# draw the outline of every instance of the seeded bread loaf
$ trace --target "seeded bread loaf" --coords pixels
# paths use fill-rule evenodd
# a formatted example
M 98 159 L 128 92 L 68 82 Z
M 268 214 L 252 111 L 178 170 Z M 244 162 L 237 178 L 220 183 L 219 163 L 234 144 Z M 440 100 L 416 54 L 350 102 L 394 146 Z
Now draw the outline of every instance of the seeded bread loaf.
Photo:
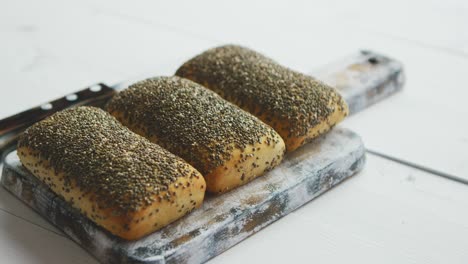
M 219 193 L 225 192 L 249 181 L 269 170 L 281 162 L 285 151 L 284 143 L 280 136 L 271 128 L 253 116 L 234 105 L 224 100 L 217 94 L 189 80 L 177 77 L 159 77 L 142 81 L 132 85 L 127 89 L 114 96 L 107 106 L 107 110 L 125 125 L 137 133 L 146 137 L 184 159 L 202 173 L 205 178 L 208 191 Z
M 176 220 L 201 204 L 205 193 L 205 182 L 201 174 L 186 162 L 146 139 L 134 133 L 122 125 L 113 117 L 101 109 L 90 107 L 78 107 L 57 113 L 35 124 L 26 130 L 19 140 L 17 152 L 22 163 L 28 170 L 87 217 L 117 236 L 130 240 L 137 239 L 158 229 Z
M 276 130 L 284 139 L 288 151 L 292 151 L 330 129 L 348 114 L 348 109 L 347 105 L 335 89 L 308 76 L 279 65 L 274 61 L 256 52 L 246 48 L 234 45 L 227 45 L 208 50 L 188 61 L 177 70 L 176 75 L 199 83 L 219 94 L 224 98 L 256 116 Z

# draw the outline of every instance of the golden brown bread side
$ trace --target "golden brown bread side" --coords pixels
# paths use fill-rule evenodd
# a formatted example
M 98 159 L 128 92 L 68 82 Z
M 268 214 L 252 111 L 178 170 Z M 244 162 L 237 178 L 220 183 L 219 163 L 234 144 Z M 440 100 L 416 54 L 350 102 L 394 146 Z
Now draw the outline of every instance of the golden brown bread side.
M 215 93 L 189 80 L 173 76 L 148 79 L 134 84 L 114 97 L 107 105 L 107 110 L 126 126 L 184 159 L 202 173 L 207 183 L 207 190 L 211 192 L 222 193 L 244 184 L 274 167 L 281 162 L 285 151 L 284 143 L 280 136 L 270 127 L 259 120 L 255 117 L 223 99 Z
M 199 83 L 219 94 L 224 98 L 256 116 L 276 130 L 284 140 L 288 151 L 292 151 L 320 135 L 326 132 L 343 119 L 348 113 L 347 104 L 335 89 L 311 77 L 282 66 L 259 53 L 244 47 L 233 45 L 227 45 L 208 50 L 186 62 L 177 70 L 176 75 Z
M 92 107 L 79 107 L 59 112 L 35 124 L 26 130 L 19 140 L 17 152 L 22 164 L 34 175 L 88 218 L 117 236 L 130 240 L 136 239 L 157 230 L 181 217 L 193 209 L 199 207 L 203 201 L 206 185 L 202 176 L 198 171 L 178 157 L 131 131 L 122 125 L 111 115 L 100 109 Z

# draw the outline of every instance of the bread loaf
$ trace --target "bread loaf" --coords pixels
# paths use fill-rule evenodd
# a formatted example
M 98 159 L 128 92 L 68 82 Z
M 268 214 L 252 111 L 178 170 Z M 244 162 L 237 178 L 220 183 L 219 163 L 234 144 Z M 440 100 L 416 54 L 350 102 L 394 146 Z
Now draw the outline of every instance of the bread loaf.
M 78 107 L 57 113 L 35 124 L 26 130 L 19 140 L 17 152 L 22 163 L 28 170 L 74 207 L 93 221 L 119 237 L 130 240 L 137 239 L 158 229 L 181 217 L 201 204 L 205 193 L 205 181 L 199 172 L 181 159 L 123 126 L 111 115 L 100 109 L 92 107 Z
M 274 167 L 281 162 L 285 149 L 284 143 L 280 136 L 270 127 L 259 120 L 255 117 L 223 99 L 215 93 L 189 80 L 177 77 L 159 77 L 138 82 L 116 95 L 107 105 L 107 110 L 125 125 L 137 133 L 146 137 L 184 159 L 202 173 L 207 183 L 207 190 L 211 192 L 222 193 L 244 184 Z
M 256 116 L 276 130 L 284 140 L 288 151 L 292 151 L 330 129 L 348 114 L 348 106 L 335 89 L 311 77 L 284 67 L 272 60 L 252 50 L 237 45 L 228 45 L 211 49 L 195 57 L 184 64 L 177 70 L 176 75 L 199 83 L 219 94 L 224 98 Z

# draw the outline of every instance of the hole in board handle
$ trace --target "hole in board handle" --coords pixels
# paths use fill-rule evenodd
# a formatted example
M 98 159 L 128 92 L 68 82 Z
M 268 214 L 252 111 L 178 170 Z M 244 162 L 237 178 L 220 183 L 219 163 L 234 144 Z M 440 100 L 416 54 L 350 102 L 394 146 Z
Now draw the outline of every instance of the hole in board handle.
M 372 57 L 368 59 L 368 62 L 374 65 L 379 63 L 379 61 L 376 57 Z

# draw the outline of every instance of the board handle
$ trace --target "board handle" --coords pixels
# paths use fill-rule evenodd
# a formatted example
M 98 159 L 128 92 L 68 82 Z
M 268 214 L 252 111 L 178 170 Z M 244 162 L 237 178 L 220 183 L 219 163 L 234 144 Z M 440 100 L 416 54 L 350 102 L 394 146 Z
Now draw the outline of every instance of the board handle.
M 3 161 L 3 155 L 11 149 L 15 147 L 19 135 L 27 128 L 33 124 L 49 116 L 58 111 L 75 106 L 86 105 L 90 105 L 99 107 L 103 107 L 106 102 L 117 92 L 114 89 L 104 84 L 100 83 L 79 91 L 43 104 L 8 117 L 0 121 L 0 156 Z
M 403 88 L 405 80 L 405 76 L 402 63 L 394 59 L 372 51 L 366 50 L 362 50 L 339 60 L 338 60 L 312 72 L 311 75 L 337 89 L 348 103 L 350 114 L 354 114 L 399 91 Z

